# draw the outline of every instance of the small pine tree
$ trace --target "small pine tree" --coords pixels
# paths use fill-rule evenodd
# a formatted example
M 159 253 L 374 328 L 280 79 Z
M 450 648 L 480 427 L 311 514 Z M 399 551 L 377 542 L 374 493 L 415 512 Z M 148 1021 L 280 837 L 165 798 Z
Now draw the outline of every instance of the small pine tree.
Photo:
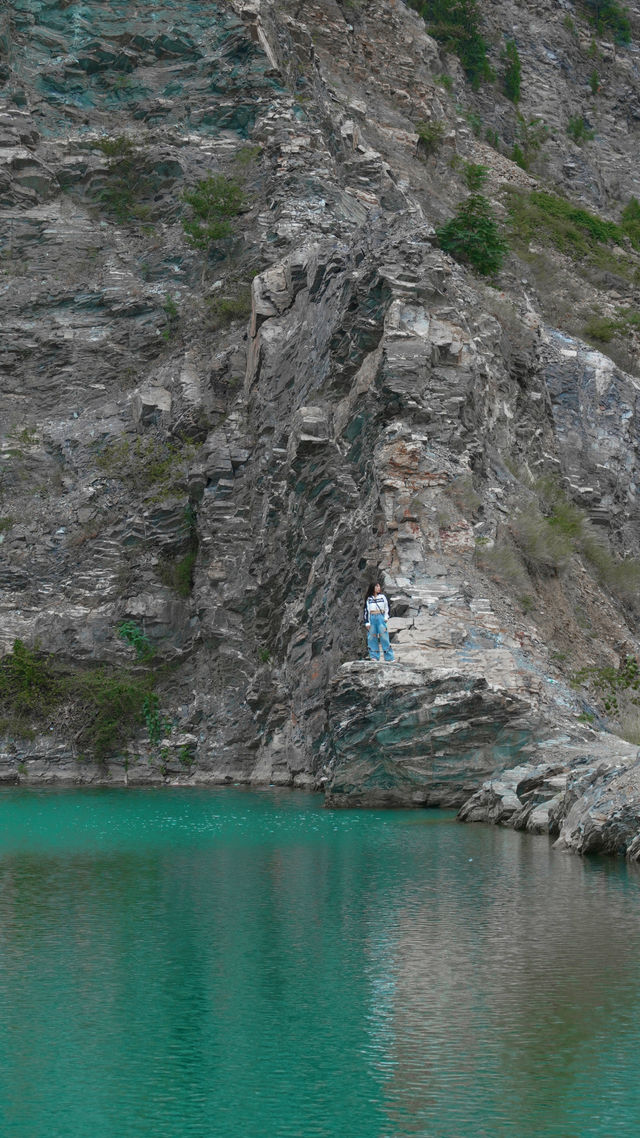
M 519 103 L 521 91 L 521 66 L 520 59 L 516 44 L 514 40 L 508 40 L 501 57 L 506 64 L 503 80 L 503 84 L 505 95 L 515 104 Z
M 595 136 L 595 131 L 589 128 L 587 121 L 584 116 L 578 115 L 569 118 L 566 130 L 568 135 L 578 146 L 582 146 L 586 142 L 593 140 Z
M 517 143 L 515 143 L 512 149 L 511 156 L 512 161 L 516 163 L 520 168 L 526 171 L 528 170 L 528 162 L 522 147 Z
M 627 45 L 631 43 L 631 26 L 627 11 L 617 0 L 583 0 L 584 5 L 591 16 L 591 20 L 598 32 L 602 34 L 610 33 L 618 44 Z
M 465 161 L 463 169 L 463 178 L 467 187 L 471 193 L 478 193 L 488 179 L 489 174 L 489 170 L 486 165 Z
M 630 240 L 635 249 L 640 249 L 640 204 L 636 198 L 632 197 L 622 211 L 620 228 Z
M 529 171 L 531 165 L 548 136 L 548 129 L 541 119 L 535 117 L 527 121 L 518 111 L 516 122 L 515 133 L 516 137 L 511 156 L 512 160 L 523 169 Z
M 491 205 L 483 195 L 475 193 L 461 203 L 455 215 L 447 224 L 436 231 L 440 246 L 446 252 L 450 253 L 458 261 L 469 264 L 482 275 L 495 276 L 501 269 L 508 247 L 501 233 Z
M 480 16 L 478 0 L 409 0 L 410 6 L 419 12 L 425 21 L 429 33 L 449 51 L 457 55 L 468 78 L 475 88 L 482 81 L 491 81 L 495 77 L 487 56 L 487 45 L 480 32 Z

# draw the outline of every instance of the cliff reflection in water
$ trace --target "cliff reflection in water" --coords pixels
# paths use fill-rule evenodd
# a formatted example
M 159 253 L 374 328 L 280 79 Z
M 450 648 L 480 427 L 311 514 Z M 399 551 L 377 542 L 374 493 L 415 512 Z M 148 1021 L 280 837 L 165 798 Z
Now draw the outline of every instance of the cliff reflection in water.
M 457 1134 L 465 1102 L 477 1134 L 571 1135 L 634 1133 L 623 1105 L 629 1092 L 629 1049 L 637 1047 L 638 975 L 638 875 L 606 862 L 588 863 L 557 855 L 545 841 L 481 830 L 479 843 L 469 842 L 470 860 L 452 859 L 448 833 L 429 867 L 429 881 L 409 882 L 391 906 L 373 916 L 368 946 L 371 999 L 368 1015 L 373 1060 L 383 1077 L 390 1133 L 424 1134 L 428 1119 L 443 1134 Z
M 358 1138 L 476 1135 L 559 1138 L 632 1134 L 639 1106 L 636 1075 L 639 907 L 635 872 L 617 864 L 583 862 L 551 853 L 546 840 L 480 827 L 459 827 L 447 814 L 327 813 L 308 795 L 208 791 L 162 792 L 0 795 L 0 822 L 0 1131 L 9 1138 L 130 1138 L 181 1138 L 354 1135 Z

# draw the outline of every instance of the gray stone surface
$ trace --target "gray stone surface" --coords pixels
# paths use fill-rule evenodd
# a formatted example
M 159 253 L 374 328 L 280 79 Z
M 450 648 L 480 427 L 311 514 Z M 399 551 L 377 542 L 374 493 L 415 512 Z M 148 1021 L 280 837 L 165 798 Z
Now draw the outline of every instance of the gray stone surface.
M 581 853 L 607 853 L 637 861 L 640 855 L 638 836 L 640 813 L 639 748 L 611 735 L 595 735 L 581 743 L 559 740 L 551 746 L 552 761 L 513 767 L 486 781 L 462 807 L 458 817 L 465 822 L 492 822 L 535 833 L 547 833 L 554 837 L 556 849 Z
M 485 677 L 422 664 L 361 662 L 343 665 L 331 687 L 327 746 L 332 759 L 326 791 L 329 806 L 459 806 L 478 783 L 504 761 L 504 754 L 517 754 L 529 736 L 523 717 L 529 706 L 506 691 L 490 686 Z
M 125 40 L 121 15 L 108 5 L 87 3 L 80 21 L 64 0 L 28 0 L 0 18 L 0 650 L 6 654 L 18 637 L 72 667 L 135 665 L 135 650 L 117 635 L 122 622 L 135 621 L 153 646 L 168 737 L 153 745 L 144 730 L 104 768 L 79 761 L 62 715 L 40 724 L 29 742 L 6 731 L 0 751 L 3 781 L 234 782 L 326 787 L 330 804 L 466 804 L 465 816 L 555 833 L 567 848 L 635 851 L 635 749 L 608 734 L 596 687 L 569 682 L 580 667 L 615 667 L 638 646 L 634 598 L 612 594 L 578 551 L 558 570 L 532 571 L 519 556 L 513 520 L 535 499 L 535 478 L 552 473 L 619 555 L 638 554 L 638 352 L 630 339 L 625 371 L 569 333 L 591 308 L 611 314 L 639 303 L 632 277 L 587 271 L 576 283 L 573 263 L 556 250 L 536 277 L 539 251 L 509 261 L 495 289 L 440 252 L 434 232 L 466 192 L 459 169 L 465 160 L 488 166 L 487 193 L 504 213 L 503 185 L 531 189 L 541 177 L 615 218 L 638 184 L 633 132 L 621 128 L 639 101 L 633 54 L 601 44 L 599 101 L 589 94 L 591 31 L 577 12 L 573 40 L 552 0 L 483 6 L 490 44 L 515 35 L 523 65 L 522 115 L 543 115 L 551 132 L 530 173 L 508 159 L 518 128 L 516 110 L 495 85 L 472 91 L 454 58 L 443 54 L 415 12 L 384 0 L 344 8 L 330 0 L 300 8 L 282 0 L 245 0 L 207 9 L 174 0 L 128 11 Z M 242 179 L 247 204 L 207 260 L 188 245 L 182 225 L 185 190 L 212 172 Z M 370 578 L 380 576 L 392 603 L 391 636 L 398 663 L 387 669 L 363 662 L 362 591 Z M 123 189 L 109 147 L 120 135 L 136 153 L 128 217 L 108 206 Z M 568 113 L 597 119 L 598 141 L 579 149 L 565 135 Z M 443 146 L 428 159 L 417 150 L 417 121 L 443 122 Z M 190 587 L 176 588 L 176 567 L 195 552 Z M 500 131 L 501 152 L 486 143 L 486 128 Z

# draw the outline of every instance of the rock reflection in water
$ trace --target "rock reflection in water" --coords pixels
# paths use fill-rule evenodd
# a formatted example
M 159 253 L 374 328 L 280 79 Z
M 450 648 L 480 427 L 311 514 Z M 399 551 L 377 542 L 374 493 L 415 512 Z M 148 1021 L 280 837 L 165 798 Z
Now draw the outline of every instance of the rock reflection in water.
M 640 1109 L 637 1074 L 640 906 L 636 871 L 618 863 L 586 862 L 553 853 L 545 839 L 480 827 L 461 827 L 446 813 L 330 813 L 309 795 L 232 792 L 136 792 L 0 795 L 0 1132 L 3 1138 L 213 1138 L 337 1138 L 468 1138 L 631 1138 Z
M 368 943 L 371 1000 L 368 1015 L 371 1060 L 383 1076 L 389 1133 L 459 1135 L 465 1117 L 474 1116 L 474 1134 L 552 1135 L 630 1133 L 611 1103 L 628 1089 L 627 1051 L 637 1043 L 636 1013 L 638 1001 L 637 900 L 621 887 L 621 875 L 634 895 L 638 884 L 636 871 L 623 871 L 607 862 L 589 863 L 557 855 L 545 841 L 483 830 L 474 859 L 452 858 L 450 848 L 430 862 L 427 880 L 409 882 L 387 908 L 372 915 Z M 605 1054 L 609 1071 L 605 1094 L 601 1068 Z

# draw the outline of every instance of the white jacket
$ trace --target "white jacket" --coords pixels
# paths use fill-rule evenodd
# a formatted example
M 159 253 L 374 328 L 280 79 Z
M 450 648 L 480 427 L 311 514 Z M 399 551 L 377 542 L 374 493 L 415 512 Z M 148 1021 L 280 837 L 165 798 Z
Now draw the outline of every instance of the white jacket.
M 383 593 L 380 593 L 376 596 L 371 596 L 367 598 L 363 616 L 365 624 L 369 624 L 372 615 L 382 615 L 386 623 L 389 617 L 389 607 L 387 599 Z

